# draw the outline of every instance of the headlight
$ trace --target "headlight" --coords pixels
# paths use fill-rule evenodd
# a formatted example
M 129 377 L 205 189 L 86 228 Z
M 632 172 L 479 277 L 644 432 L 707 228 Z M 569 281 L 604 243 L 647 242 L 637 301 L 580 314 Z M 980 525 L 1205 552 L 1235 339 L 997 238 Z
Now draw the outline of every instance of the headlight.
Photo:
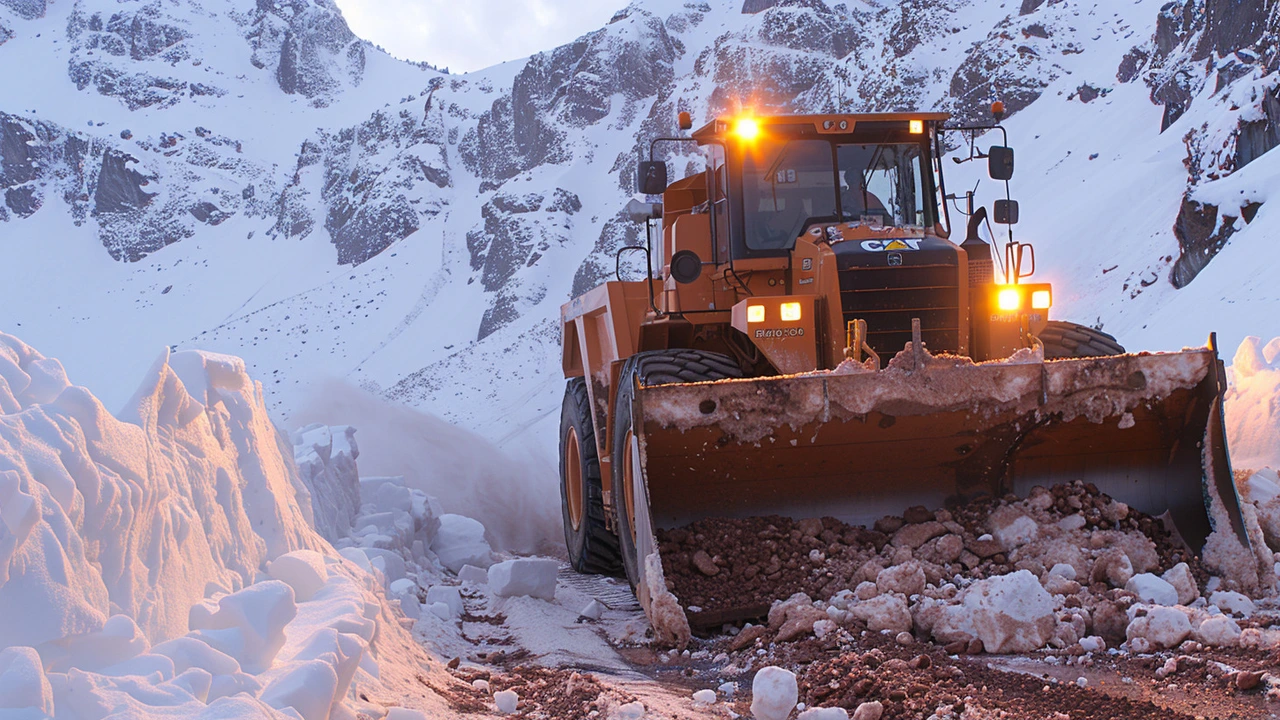
M 801 304 L 798 302 L 781 303 L 780 310 L 780 316 L 782 321 L 791 322 L 800 320 L 802 315 Z
M 998 290 L 997 303 L 1000 310 L 1009 311 L 1015 311 L 1019 309 L 1021 304 L 1021 294 L 1019 290 L 1015 288 L 1007 288 Z
M 1052 304 L 1051 297 L 1051 292 L 1048 290 L 1037 290 L 1032 293 L 1032 305 L 1033 309 L 1046 309 L 1050 308 Z
M 747 309 L 747 319 L 749 323 L 755 323 L 764 322 L 765 318 L 765 307 L 762 305 L 749 305 Z

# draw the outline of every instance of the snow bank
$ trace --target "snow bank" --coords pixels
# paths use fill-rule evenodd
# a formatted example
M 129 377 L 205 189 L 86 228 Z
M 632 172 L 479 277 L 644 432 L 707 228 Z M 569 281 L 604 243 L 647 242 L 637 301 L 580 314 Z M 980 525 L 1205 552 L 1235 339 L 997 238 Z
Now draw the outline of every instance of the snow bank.
M 1260 338 L 1251 336 L 1245 339 L 1236 352 L 1230 372 L 1231 384 L 1226 395 L 1226 426 L 1233 467 L 1239 470 L 1259 470 L 1266 467 L 1280 468 L 1280 403 L 1275 402 L 1280 396 L 1280 337 L 1273 339 L 1264 346 Z
M 131 716 L 328 718 L 333 712 L 352 717 L 357 708 L 377 716 L 386 711 L 359 699 L 357 684 L 370 696 L 384 692 L 383 682 L 411 681 L 415 674 L 438 672 L 391 614 L 376 580 L 342 559 L 311 527 L 316 511 L 311 490 L 295 468 L 290 444 L 269 421 L 260 386 L 248 378 L 240 359 L 199 352 L 163 353 L 119 417 L 113 417 L 87 389 L 71 386 L 59 363 L 0 333 L 0 616 L 22 621 L 0 623 L 0 707 L 30 717 L 100 718 L 127 707 Z M 414 704 L 442 708 L 444 703 L 422 691 Z
M 348 534 L 361 505 L 360 484 L 355 460 L 359 457 L 359 450 L 355 440 L 355 428 L 348 426 L 330 427 L 319 424 L 313 424 L 292 433 L 293 456 L 300 475 L 310 493 L 312 511 L 316 530 L 327 540 L 334 542 Z

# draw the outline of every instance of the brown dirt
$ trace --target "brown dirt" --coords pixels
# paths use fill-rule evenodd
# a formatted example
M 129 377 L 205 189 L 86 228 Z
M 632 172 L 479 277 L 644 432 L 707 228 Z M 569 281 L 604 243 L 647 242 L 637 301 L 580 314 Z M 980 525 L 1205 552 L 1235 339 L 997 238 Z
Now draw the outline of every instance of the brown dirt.
M 527 718 L 545 718 L 549 720 L 582 720 L 604 716 L 609 708 L 632 701 L 634 697 L 613 687 L 606 686 L 592 675 L 571 670 L 520 665 L 515 665 L 505 672 L 492 672 L 486 669 L 468 666 L 449 669 L 451 674 L 461 682 L 446 689 L 436 688 L 456 711 L 469 714 L 490 714 L 494 705 L 492 695 L 498 691 L 513 690 L 518 694 L 517 716 Z M 478 679 L 487 680 L 490 686 L 488 692 L 476 688 L 469 684 Z

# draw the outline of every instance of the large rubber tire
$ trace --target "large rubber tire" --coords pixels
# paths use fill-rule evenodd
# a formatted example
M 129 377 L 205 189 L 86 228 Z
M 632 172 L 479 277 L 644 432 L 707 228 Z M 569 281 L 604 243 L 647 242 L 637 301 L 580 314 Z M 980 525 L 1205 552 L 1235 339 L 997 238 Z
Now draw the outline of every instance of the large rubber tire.
M 642 386 L 710 381 L 743 377 L 743 372 L 732 358 L 720 354 L 694 350 L 665 350 L 639 353 L 629 359 L 621 374 L 615 404 L 612 465 L 614 496 L 613 509 L 623 568 L 633 590 L 638 586 L 640 561 L 636 545 L 633 520 L 634 506 L 628 474 L 636 472 L 630 450 L 633 427 L 632 401 L 637 383 Z
M 570 564 L 579 573 L 619 575 L 622 569 L 617 536 L 606 527 L 600 466 L 586 383 L 582 377 L 568 380 L 562 410 L 560 440 L 560 467 L 563 521 Z
M 1124 354 L 1125 350 L 1112 335 L 1086 326 L 1064 321 L 1049 321 L 1046 327 L 1038 336 L 1044 345 L 1046 359 L 1082 358 L 1112 356 Z

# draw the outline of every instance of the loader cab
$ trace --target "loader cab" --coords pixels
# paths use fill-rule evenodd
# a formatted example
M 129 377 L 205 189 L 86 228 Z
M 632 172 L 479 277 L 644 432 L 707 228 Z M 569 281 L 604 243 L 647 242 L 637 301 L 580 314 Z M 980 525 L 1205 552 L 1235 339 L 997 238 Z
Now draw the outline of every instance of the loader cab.
M 715 120 L 692 134 L 708 153 L 707 193 L 715 244 L 715 263 L 789 256 L 798 238 L 813 226 L 831 223 L 915 229 L 917 234 L 939 234 L 941 228 L 936 177 L 936 129 L 948 116 L 940 113 L 863 116 L 843 115 L 749 117 Z

